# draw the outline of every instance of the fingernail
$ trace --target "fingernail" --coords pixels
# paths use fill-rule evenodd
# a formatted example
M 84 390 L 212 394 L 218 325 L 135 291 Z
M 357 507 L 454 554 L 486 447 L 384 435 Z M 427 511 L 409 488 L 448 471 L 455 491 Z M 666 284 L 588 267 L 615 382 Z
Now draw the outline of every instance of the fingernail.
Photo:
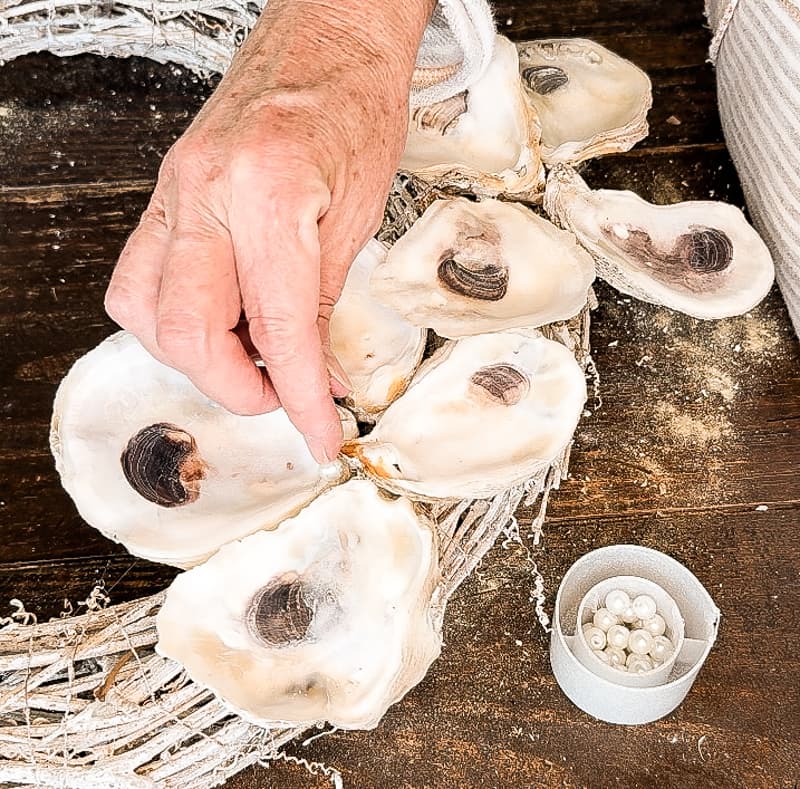
M 354 389 L 353 385 L 337 358 L 328 350 L 325 355 L 328 372 L 337 382 L 347 389 L 348 394 Z
M 318 439 L 311 437 L 307 437 L 307 443 L 309 448 L 316 461 L 320 464 L 329 464 L 332 460 L 323 442 Z
M 334 398 L 345 398 L 352 392 L 349 388 L 341 384 L 337 379 L 330 375 L 329 380 L 329 388 L 331 393 Z

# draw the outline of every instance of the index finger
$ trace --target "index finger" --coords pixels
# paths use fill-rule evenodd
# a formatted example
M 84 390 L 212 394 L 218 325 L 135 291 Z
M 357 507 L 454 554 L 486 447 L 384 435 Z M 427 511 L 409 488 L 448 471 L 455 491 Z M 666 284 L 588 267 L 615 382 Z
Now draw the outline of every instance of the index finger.
M 246 200 L 232 207 L 230 220 L 243 303 L 251 337 L 265 364 L 275 391 L 292 422 L 304 435 L 312 453 L 319 462 L 328 462 L 337 456 L 342 440 L 341 422 L 331 396 L 328 373 L 317 324 L 320 289 L 318 219 L 327 208 L 329 196 L 325 187 L 320 182 L 282 190 L 267 189 L 258 200 Z

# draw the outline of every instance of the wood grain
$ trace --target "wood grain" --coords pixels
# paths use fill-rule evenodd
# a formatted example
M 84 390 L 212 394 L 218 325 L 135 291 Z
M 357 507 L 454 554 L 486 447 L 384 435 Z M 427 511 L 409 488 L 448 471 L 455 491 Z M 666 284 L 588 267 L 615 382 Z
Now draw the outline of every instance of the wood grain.
M 800 654 L 796 645 L 800 624 L 800 548 L 800 351 L 777 291 L 749 315 L 720 322 L 702 322 L 623 297 L 601 283 L 592 339 L 603 399 L 578 426 L 569 477 L 552 497 L 542 545 L 534 548 L 526 531 L 532 512 L 518 513 L 528 549 L 495 547 L 448 608 L 445 652 L 426 678 L 371 732 L 337 732 L 289 752 L 341 768 L 347 787 L 682 787 L 792 787 L 800 780 Z M 117 254 L 146 204 L 162 155 L 190 121 L 212 88 L 181 71 L 137 59 L 113 60 L 84 56 L 63 61 L 43 54 L 0 67 L 0 601 L 19 596 L 44 616 L 58 614 L 65 598 L 78 602 L 100 578 L 117 602 L 162 589 L 177 571 L 133 558 L 82 522 L 59 484 L 46 444 L 52 396 L 68 365 L 115 328 L 102 310 L 102 296 Z M 568 566 L 592 548 L 623 542 L 646 545 L 671 553 L 696 573 L 724 613 L 719 641 L 686 701 L 662 722 L 631 728 L 604 725 L 576 710 L 558 690 L 547 663 L 547 638 L 533 614 L 530 553 L 544 576 L 548 607 Z M 708 39 L 700 2 L 542 1 L 495 4 L 499 27 L 516 39 L 569 35 L 588 36 L 631 58 L 650 73 L 655 88 L 650 137 L 630 152 L 587 164 L 582 173 L 593 187 L 630 188 L 656 202 L 716 198 L 743 205 L 740 187 L 724 146 L 715 104 L 714 74 L 704 59 Z M 329 786 L 295 766 L 279 764 L 251 770 L 228 782 L 234 788 Z

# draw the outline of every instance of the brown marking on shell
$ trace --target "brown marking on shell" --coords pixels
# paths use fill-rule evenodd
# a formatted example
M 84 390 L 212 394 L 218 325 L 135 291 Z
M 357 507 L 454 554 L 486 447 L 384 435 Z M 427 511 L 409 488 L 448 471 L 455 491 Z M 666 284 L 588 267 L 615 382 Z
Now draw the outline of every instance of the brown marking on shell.
M 361 443 L 357 440 L 352 440 L 350 441 L 345 441 L 340 449 L 340 453 L 346 457 L 357 458 L 359 457 L 359 452 L 361 448 Z
M 522 72 L 522 77 L 526 84 L 532 91 L 541 95 L 547 95 L 567 84 L 569 81 L 569 77 L 563 69 L 555 66 L 541 65 L 525 68 Z
M 689 226 L 689 232 L 679 235 L 669 251 L 658 247 L 646 230 L 623 225 L 628 237 L 622 239 L 615 230 L 616 224 L 602 225 L 602 232 L 640 268 L 659 280 L 693 292 L 700 292 L 714 286 L 707 281 L 707 276 L 726 271 L 733 258 L 733 243 L 724 231 L 704 226 Z
M 389 388 L 387 395 L 387 401 L 390 403 L 399 397 L 406 390 L 408 383 L 408 377 L 400 376 L 394 380 Z
M 725 270 L 733 259 L 733 245 L 729 237 L 722 230 L 701 226 L 691 226 L 688 233 L 679 236 L 673 248 L 671 257 L 675 258 L 682 265 L 700 274 L 713 273 Z
M 499 301 L 505 296 L 508 288 L 509 274 L 506 266 L 495 262 L 486 262 L 480 259 L 458 258 L 452 257 L 454 251 L 450 250 L 438 266 L 437 275 L 441 284 L 448 289 L 462 296 L 484 301 Z
M 470 384 L 481 399 L 485 399 L 508 406 L 514 405 L 521 401 L 527 394 L 530 388 L 530 379 L 521 371 L 512 365 L 501 363 L 483 367 L 476 371 L 470 378 Z
M 194 502 L 200 495 L 200 482 L 205 478 L 207 466 L 200 455 L 195 441 L 192 435 L 172 423 L 155 423 L 142 429 L 131 438 L 122 453 L 120 459 L 124 475 L 133 489 L 146 500 L 163 507 L 177 507 Z
M 421 106 L 415 109 L 412 114 L 412 121 L 420 131 L 434 131 L 444 135 L 453 127 L 458 120 L 467 110 L 467 90 L 435 104 Z
M 304 599 L 302 580 L 296 572 L 289 572 L 275 578 L 255 594 L 246 613 L 248 629 L 253 635 L 268 646 L 275 647 L 296 643 L 305 639 L 314 615 L 313 610 Z
M 399 472 L 399 468 L 395 468 L 391 471 L 379 461 L 370 459 L 364 452 L 364 445 L 358 440 L 343 443 L 340 454 L 357 459 L 368 473 L 381 479 L 392 479 L 396 478 Z
M 502 259 L 502 247 L 500 231 L 494 225 L 474 216 L 467 215 L 456 222 L 454 239 L 451 247 L 442 252 L 437 270 L 437 277 L 442 286 L 458 295 L 484 301 L 500 301 L 508 290 L 509 272 Z

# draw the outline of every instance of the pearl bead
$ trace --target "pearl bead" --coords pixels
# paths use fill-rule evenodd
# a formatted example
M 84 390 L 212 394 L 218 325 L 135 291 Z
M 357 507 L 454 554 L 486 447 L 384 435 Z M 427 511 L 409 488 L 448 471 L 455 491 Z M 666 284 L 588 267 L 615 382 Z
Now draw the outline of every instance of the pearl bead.
M 632 606 L 627 607 L 619 617 L 622 623 L 631 624 L 638 618 Z
M 608 631 L 610 627 L 617 624 L 618 622 L 617 616 L 612 613 L 606 608 L 600 608 L 595 613 L 593 617 L 593 624 L 604 632 Z
M 604 651 L 609 658 L 610 664 L 615 667 L 624 667 L 626 660 L 626 653 L 623 649 L 608 645 Z
M 638 619 L 646 620 L 652 618 L 657 612 L 657 606 L 655 601 L 650 595 L 639 595 L 632 601 L 632 607 Z
M 593 654 L 600 660 L 606 664 L 611 664 L 610 656 L 604 651 L 595 649 L 597 650 L 593 650 Z
M 626 662 L 626 666 L 629 672 L 636 673 L 642 673 L 650 670 L 653 668 L 653 664 L 650 658 L 644 655 L 634 653 L 629 655 Z
M 652 658 L 662 662 L 668 659 L 674 651 L 674 646 L 670 639 L 664 635 L 660 635 L 655 637 L 649 653 Z
M 589 624 L 583 626 L 583 634 L 586 641 L 592 650 L 601 650 L 605 648 L 606 644 L 606 633 L 599 628 Z
M 631 632 L 629 637 L 628 648 L 633 653 L 641 655 L 647 655 L 653 647 L 654 643 L 654 639 L 649 632 L 643 629 L 639 629 Z
M 615 615 L 620 616 L 631 603 L 630 597 L 624 590 L 618 589 L 614 589 L 607 594 L 605 600 L 605 607 Z
M 641 627 L 649 632 L 654 637 L 659 636 L 664 634 L 666 627 L 665 619 L 659 614 L 655 614 L 654 616 L 642 622 Z
M 606 635 L 609 646 L 615 647 L 621 650 L 627 648 L 629 639 L 630 631 L 623 625 L 613 625 L 607 632 Z

